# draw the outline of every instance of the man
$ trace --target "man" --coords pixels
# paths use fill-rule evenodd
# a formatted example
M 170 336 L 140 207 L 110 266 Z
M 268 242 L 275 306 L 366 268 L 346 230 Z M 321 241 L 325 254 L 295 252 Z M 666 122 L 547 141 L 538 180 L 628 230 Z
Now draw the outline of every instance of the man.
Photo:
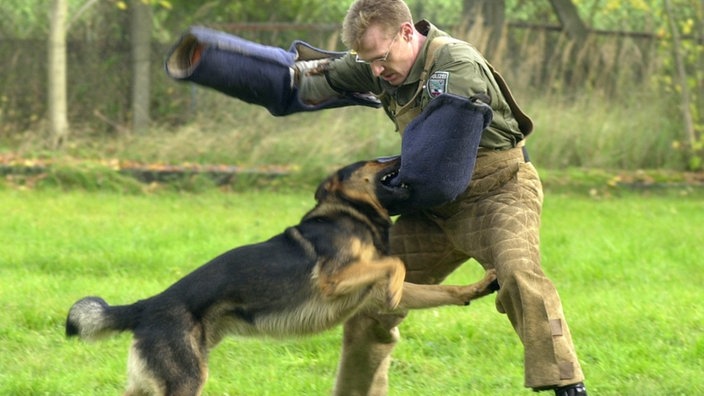
M 517 106 L 503 80 L 471 45 L 452 38 L 423 19 L 414 25 L 409 7 L 401 0 L 357 0 L 351 5 L 344 20 L 342 38 L 350 53 L 301 57 L 311 48 L 296 46 L 291 57 L 272 48 L 194 32 L 178 45 L 167 61 L 167 72 L 175 78 L 187 79 L 268 108 L 275 115 L 355 104 L 376 105 L 360 91 L 374 93 L 402 136 L 402 165 L 396 185 L 412 188 L 416 201 L 394 211 L 400 214 L 391 232 L 392 253 L 402 258 L 407 268 L 407 281 L 419 283 L 439 283 L 461 264 L 474 257 L 484 268 L 496 268 L 500 288 L 496 300 L 497 311 L 506 314 L 524 346 L 525 386 L 537 390 L 554 390 L 558 396 L 587 395 L 582 372 L 556 289 L 540 267 L 539 226 L 543 195 L 540 180 L 524 149 L 524 140 L 532 129 L 532 122 Z M 387 391 L 387 372 L 392 350 L 399 338 L 398 325 L 404 317 L 364 313 L 345 322 L 343 350 L 335 386 L 336 395 L 384 395 Z M 466 140 L 477 127 L 472 114 L 482 114 L 468 102 L 471 96 L 490 105 L 492 113 L 478 128 L 476 142 Z M 266 71 L 273 65 L 286 68 L 291 73 Z M 251 69 L 257 69 L 258 76 L 252 76 Z M 256 57 L 254 68 L 249 62 Z

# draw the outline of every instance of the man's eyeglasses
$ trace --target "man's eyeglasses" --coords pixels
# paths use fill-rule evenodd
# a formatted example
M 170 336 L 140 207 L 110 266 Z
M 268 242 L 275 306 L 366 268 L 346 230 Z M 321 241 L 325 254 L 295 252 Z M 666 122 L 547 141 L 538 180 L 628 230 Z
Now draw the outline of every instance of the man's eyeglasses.
M 374 63 L 385 62 L 390 54 L 391 48 L 399 35 L 398 32 L 394 37 L 387 50 L 382 56 L 369 61 L 362 59 L 357 55 L 355 56 L 355 60 L 357 63 L 361 63 L 370 65 Z

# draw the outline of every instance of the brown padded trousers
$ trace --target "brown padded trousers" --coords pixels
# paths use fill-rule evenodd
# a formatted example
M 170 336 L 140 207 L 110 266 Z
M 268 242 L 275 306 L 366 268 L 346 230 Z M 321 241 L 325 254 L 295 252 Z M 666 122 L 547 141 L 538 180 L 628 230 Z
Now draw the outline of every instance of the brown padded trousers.
M 543 198 L 541 182 L 533 165 L 525 161 L 520 147 L 504 151 L 488 151 L 480 150 L 469 189 L 454 201 L 432 209 L 400 216 L 391 231 L 392 253 L 402 258 L 407 268 L 406 281 L 417 283 L 440 283 L 461 264 L 474 257 L 485 269 L 495 268 L 500 286 L 496 299 L 497 310 L 507 315 L 524 347 L 525 386 L 536 389 L 568 385 L 584 380 L 557 291 L 540 267 L 539 236 L 540 217 Z M 386 395 L 386 373 L 392 349 L 398 338 L 398 331 L 395 327 L 404 318 L 378 315 L 361 315 L 345 323 L 345 336 L 335 391 L 335 395 Z

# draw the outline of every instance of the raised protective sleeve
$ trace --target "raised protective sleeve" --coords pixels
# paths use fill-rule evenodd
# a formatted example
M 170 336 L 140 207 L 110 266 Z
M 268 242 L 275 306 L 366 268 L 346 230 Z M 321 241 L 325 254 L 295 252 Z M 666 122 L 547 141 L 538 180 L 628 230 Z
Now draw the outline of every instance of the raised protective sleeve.
M 193 26 L 186 32 L 168 53 L 165 63 L 165 72 L 172 78 L 183 81 L 188 81 L 217 90 L 229 96 L 241 99 L 246 102 L 263 106 L 273 115 L 280 116 L 301 112 L 355 105 L 363 105 L 373 107 L 380 107 L 380 103 L 375 97 L 363 93 L 341 92 L 338 96 L 314 105 L 307 104 L 299 100 L 297 87 L 292 82 L 292 67 L 297 60 L 332 59 L 342 57 L 345 53 L 320 50 L 302 41 L 295 41 L 288 51 L 277 47 L 263 45 L 243 39 L 237 36 L 203 27 Z

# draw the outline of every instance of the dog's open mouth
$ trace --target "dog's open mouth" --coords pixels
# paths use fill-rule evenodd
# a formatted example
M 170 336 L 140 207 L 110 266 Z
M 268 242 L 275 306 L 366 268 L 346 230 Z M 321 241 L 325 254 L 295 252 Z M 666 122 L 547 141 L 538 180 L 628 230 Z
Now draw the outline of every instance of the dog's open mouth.
M 386 185 L 389 185 L 392 180 L 399 174 L 399 171 L 400 170 L 396 169 L 391 171 L 391 172 L 386 174 L 381 177 L 381 182 Z
M 395 187 L 399 188 L 408 189 L 408 186 L 404 183 L 400 183 L 395 180 L 399 173 L 399 169 L 394 169 L 389 172 L 383 175 L 380 180 L 382 184 L 388 187 Z

